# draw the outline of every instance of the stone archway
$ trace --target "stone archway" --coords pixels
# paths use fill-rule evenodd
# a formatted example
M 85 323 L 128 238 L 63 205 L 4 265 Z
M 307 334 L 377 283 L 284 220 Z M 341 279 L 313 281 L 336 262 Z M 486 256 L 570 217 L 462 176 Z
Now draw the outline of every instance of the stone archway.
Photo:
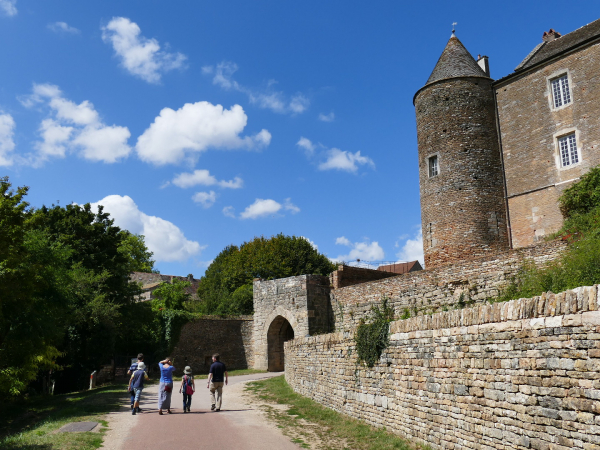
M 267 341 L 268 349 L 267 353 L 268 359 L 268 366 L 267 370 L 271 372 L 278 372 L 284 370 L 284 342 L 285 342 L 294 338 L 294 331 L 289 321 L 285 317 L 278 315 L 270 324 L 267 334 Z

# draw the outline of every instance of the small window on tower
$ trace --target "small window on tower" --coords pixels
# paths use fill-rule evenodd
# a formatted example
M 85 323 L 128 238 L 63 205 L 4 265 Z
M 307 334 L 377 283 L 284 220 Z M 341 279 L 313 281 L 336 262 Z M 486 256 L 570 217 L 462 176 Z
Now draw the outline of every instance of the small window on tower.
M 554 108 L 558 108 L 571 103 L 571 95 L 568 77 L 569 75 L 565 74 L 561 76 L 552 80 L 551 81 L 551 85 L 553 100 Z
M 429 157 L 429 165 L 428 163 L 429 171 L 429 177 L 433 177 L 438 175 L 439 173 L 438 157 L 439 156 L 436 155 Z

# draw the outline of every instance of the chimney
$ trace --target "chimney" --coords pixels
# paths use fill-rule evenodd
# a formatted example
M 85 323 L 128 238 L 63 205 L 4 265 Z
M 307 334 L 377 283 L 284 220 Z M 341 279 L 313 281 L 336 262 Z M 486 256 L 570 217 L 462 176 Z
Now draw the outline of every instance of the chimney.
M 542 38 L 544 42 L 549 42 L 561 37 L 560 33 L 551 28 L 548 32 L 544 31 Z
M 488 56 L 484 56 L 478 55 L 478 59 L 477 62 L 478 64 L 488 77 L 490 76 L 490 71 L 489 67 Z

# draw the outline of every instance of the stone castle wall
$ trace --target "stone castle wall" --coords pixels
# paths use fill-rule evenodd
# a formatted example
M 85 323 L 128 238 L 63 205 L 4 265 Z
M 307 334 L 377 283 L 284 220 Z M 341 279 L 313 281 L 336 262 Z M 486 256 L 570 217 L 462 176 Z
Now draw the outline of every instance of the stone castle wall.
M 273 280 L 255 280 L 253 285 L 254 307 L 254 368 L 264 370 L 268 368 L 269 333 L 278 334 L 269 328 L 279 316 L 291 324 L 295 337 L 309 335 L 331 331 L 333 324 L 333 318 L 329 296 L 330 290 L 328 277 L 313 275 L 304 275 Z
M 558 59 L 535 70 L 497 82 L 494 86 L 497 100 L 511 225 L 513 246 L 520 247 L 530 245 L 561 227 L 563 219 L 558 207 L 558 197 L 576 179 L 600 163 L 600 122 L 598 112 L 600 100 L 600 72 L 597 67 L 600 56 L 600 43 L 595 43 Z M 580 163 L 566 168 L 561 168 L 557 138 L 572 132 L 576 133 Z M 553 106 L 550 79 L 568 74 L 572 103 L 557 109 Z
M 600 310 L 598 285 L 532 298 L 417 317 L 392 323 L 390 344 L 373 369 L 357 364 L 353 331 L 310 337 L 300 337 L 285 343 L 286 379 L 295 391 L 328 407 L 376 426 L 382 426 L 411 440 L 429 444 L 436 449 L 600 449 Z
M 182 373 L 183 368 L 189 364 L 195 373 L 207 373 L 212 362 L 211 358 L 214 353 L 219 353 L 222 361 L 229 370 L 250 368 L 254 366 L 253 349 L 253 316 L 232 316 L 228 317 L 206 316 L 182 326 L 178 343 L 171 355 L 174 359 L 174 363 L 178 373 Z
M 425 86 L 415 96 L 419 161 L 420 192 L 425 266 L 431 268 L 438 265 L 493 253 L 509 248 L 502 168 L 496 122 L 496 113 L 491 79 L 482 77 L 462 77 L 439 81 Z M 437 157 L 439 174 L 432 176 L 429 172 L 429 161 L 430 157 Z
M 499 253 L 492 257 L 479 258 L 464 262 L 396 276 L 377 281 L 369 282 L 332 290 L 331 295 L 332 307 L 335 320 L 335 331 L 342 331 L 356 326 L 360 319 L 368 315 L 372 305 L 381 303 L 382 296 L 387 296 L 398 318 L 408 314 L 412 316 L 435 313 L 447 309 L 452 309 L 458 304 L 482 303 L 491 298 L 495 298 L 503 287 L 507 285 L 517 273 L 526 259 L 539 265 L 556 258 L 567 245 L 562 241 L 553 241 L 531 247 Z
M 381 271 L 370 269 L 343 265 L 339 265 L 337 270 L 333 272 L 329 275 L 330 285 L 335 289 L 371 281 L 388 278 L 397 275 L 397 273 Z

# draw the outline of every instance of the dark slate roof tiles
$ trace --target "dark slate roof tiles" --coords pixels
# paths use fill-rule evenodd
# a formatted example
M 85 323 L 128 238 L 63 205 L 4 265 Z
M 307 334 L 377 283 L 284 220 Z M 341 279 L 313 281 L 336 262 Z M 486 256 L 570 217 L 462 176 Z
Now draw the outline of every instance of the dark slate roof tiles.
M 517 72 L 527 69 L 554 57 L 600 35 L 600 19 L 599 19 L 572 32 L 548 42 L 544 42 L 536 47 L 521 63 L 515 70 Z
M 475 60 L 456 36 L 452 35 L 439 59 L 426 84 L 427 85 L 443 79 L 472 76 L 489 78 Z

